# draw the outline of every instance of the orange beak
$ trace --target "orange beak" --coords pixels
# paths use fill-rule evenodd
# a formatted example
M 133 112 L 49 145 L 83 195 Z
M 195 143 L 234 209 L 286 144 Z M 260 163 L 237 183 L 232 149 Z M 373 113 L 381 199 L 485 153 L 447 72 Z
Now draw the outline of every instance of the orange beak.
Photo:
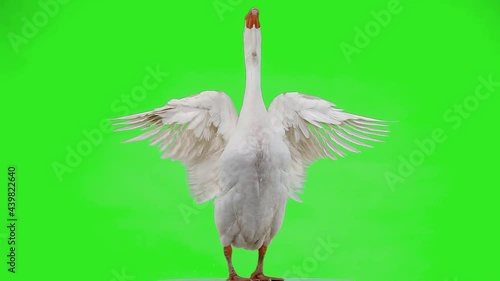
M 253 27 L 254 27 L 258 29 L 260 28 L 260 24 L 259 19 L 258 17 L 259 13 L 258 9 L 254 8 L 252 8 L 246 16 L 245 19 L 246 23 L 246 27 L 250 29 Z

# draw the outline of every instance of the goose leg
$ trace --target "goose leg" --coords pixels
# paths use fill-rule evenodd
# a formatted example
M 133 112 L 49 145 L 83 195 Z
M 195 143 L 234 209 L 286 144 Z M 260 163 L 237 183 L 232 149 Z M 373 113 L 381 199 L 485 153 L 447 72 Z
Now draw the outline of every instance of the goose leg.
M 232 248 L 231 246 L 228 246 L 224 247 L 224 255 L 226 259 L 228 265 L 229 273 L 229 278 L 226 280 L 229 281 L 251 281 L 251 279 L 241 277 L 237 275 L 232 264 Z
M 259 249 L 258 263 L 256 269 L 253 274 L 252 272 L 251 279 L 252 280 L 267 281 L 271 280 L 272 281 L 284 281 L 284 278 L 270 277 L 263 274 L 263 262 L 264 258 L 267 248 L 266 246 L 261 246 Z

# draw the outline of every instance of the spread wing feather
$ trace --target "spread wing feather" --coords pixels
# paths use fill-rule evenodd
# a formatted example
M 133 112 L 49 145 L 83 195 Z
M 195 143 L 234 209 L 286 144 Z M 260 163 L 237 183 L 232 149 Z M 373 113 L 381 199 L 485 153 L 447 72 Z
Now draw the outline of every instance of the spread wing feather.
M 218 168 L 215 164 L 220 156 L 237 122 L 238 118 L 232 101 L 225 93 L 216 91 L 205 91 L 195 95 L 181 99 L 172 99 L 164 106 L 150 111 L 111 119 L 120 121 L 113 125 L 122 125 L 116 131 L 143 129 L 143 133 L 125 142 L 139 141 L 152 138 L 149 144 L 159 146 L 162 153 L 162 158 L 169 158 L 180 161 L 187 167 L 191 194 L 199 203 L 212 199 L 218 191 Z
M 335 108 L 335 104 L 316 97 L 295 92 L 278 95 L 270 105 L 269 110 L 273 130 L 278 132 L 290 149 L 292 160 L 292 183 L 289 189 L 289 196 L 295 200 L 300 201 L 296 194 L 302 191 L 306 167 L 317 159 L 327 157 L 335 160 L 338 156 L 345 157 L 347 151 L 355 153 L 361 152 L 354 145 L 372 147 L 368 142 L 381 142 L 374 137 L 383 137 L 387 133 L 385 121 L 347 113 L 340 109 Z

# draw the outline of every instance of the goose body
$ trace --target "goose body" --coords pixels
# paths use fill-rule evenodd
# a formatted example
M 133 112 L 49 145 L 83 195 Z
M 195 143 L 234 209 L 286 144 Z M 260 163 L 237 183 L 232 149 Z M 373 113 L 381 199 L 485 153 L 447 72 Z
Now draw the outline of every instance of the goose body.
M 126 142 L 143 140 L 152 137 L 151 145 L 160 145 L 162 157 L 181 161 L 187 169 L 191 194 L 198 203 L 214 199 L 216 225 L 229 269 L 229 280 L 284 280 L 263 275 L 263 261 L 267 248 L 281 227 L 284 217 L 286 205 L 289 198 L 301 202 L 297 194 L 302 190 L 306 167 L 317 159 L 327 157 L 335 160 L 346 155 L 345 151 L 360 152 L 352 144 L 369 147 L 366 141 L 380 141 L 372 136 L 385 136 L 384 121 L 343 112 L 332 103 L 317 97 L 295 92 L 279 94 L 267 109 L 264 104 L 260 85 L 261 49 L 261 37 L 258 10 L 253 7 L 245 18 L 244 39 L 244 49 L 246 72 L 246 84 L 243 104 L 239 118 L 229 96 L 219 91 L 206 91 L 181 99 L 170 100 L 165 106 L 146 112 L 117 118 L 115 125 L 125 125 L 116 131 L 142 128 L 146 132 Z M 257 267 L 250 279 L 238 276 L 232 265 L 232 246 L 252 250 L 260 250 Z
M 280 228 L 284 217 L 285 207 L 288 197 L 286 187 L 289 183 L 288 176 L 291 167 L 291 155 L 285 144 L 277 134 L 257 124 L 248 125 L 244 125 L 236 129 L 220 159 L 220 181 L 221 191 L 215 198 L 215 221 L 222 244 L 253 250 L 269 245 L 272 239 Z
M 260 84 L 260 59 L 261 53 L 260 28 L 249 28 L 246 22 L 246 27 L 244 31 L 244 46 L 247 76 L 244 100 L 239 119 L 234 132 L 229 139 L 228 143 L 220 159 L 220 184 L 221 192 L 216 195 L 215 203 L 215 221 L 222 244 L 253 250 L 269 245 L 274 236 L 280 228 L 283 221 L 287 197 L 287 173 L 290 169 L 291 161 L 291 155 L 286 145 L 278 134 L 271 129 L 270 116 L 263 102 Z

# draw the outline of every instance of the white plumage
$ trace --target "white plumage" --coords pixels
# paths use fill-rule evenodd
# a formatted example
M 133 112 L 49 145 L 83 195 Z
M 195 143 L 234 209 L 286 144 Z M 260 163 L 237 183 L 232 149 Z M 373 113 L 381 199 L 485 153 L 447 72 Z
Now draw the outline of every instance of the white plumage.
M 337 108 L 330 102 L 316 97 L 295 92 L 281 94 L 275 98 L 267 111 L 263 102 L 260 86 L 261 36 L 257 9 L 252 9 L 247 16 L 244 34 L 244 43 L 246 67 L 246 87 L 243 105 L 239 118 L 229 96 L 219 91 L 205 91 L 189 97 L 171 100 L 164 106 L 151 111 L 118 118 L 120 122 L 114 125 L 126 125 L 116 130 L 144 129 L 144 133 L 127 142 L 151 138 L 151 145 L 159 145 L 163 157 L 181 161 L 188 171 L 190 192 L 197 202 L 201 203 L 215 198 L 215 220 L 221 242 L 225 248 L 232 246 L 250 249 L 265 249 L 281 227 L 288 198 L 300 201 L 298 196 L 303 186 L 306 167 L 319 158 L 345 156 L 345 151 L 360 152 L 352 144 L 370 147 L 365 141 L 379 141 L 372 136 L 384 136 L 383 121 L 347 113 Z M 263 275 L 261 261 L 253 275 L 253 279 L 272 278 Z M 236 274 L 226 252 L 231 280 L 242 280 Z
M 215 164 L 219 159 L 236 126 L 238 117 L 231 100 L 225 93 L 214 91 L 206 91 L 180 100 L 175 99 L 170 101 L 164 106 L 151 111 L 118 118 L 127 121 L 115 123 L 115 125 L 127 125 L 115 130 L 118 131 L 140 128 L 147 131 L 142 134 L 125 142 L 129 142 L 142 140 L 152 137 L 151 145 L 158 145 L 162 152 L 162 157 L 181 161 L 187 167 L 191 194 L 199 204 L 213 198 L 218 190 L 218 185 L 219 166 Z

